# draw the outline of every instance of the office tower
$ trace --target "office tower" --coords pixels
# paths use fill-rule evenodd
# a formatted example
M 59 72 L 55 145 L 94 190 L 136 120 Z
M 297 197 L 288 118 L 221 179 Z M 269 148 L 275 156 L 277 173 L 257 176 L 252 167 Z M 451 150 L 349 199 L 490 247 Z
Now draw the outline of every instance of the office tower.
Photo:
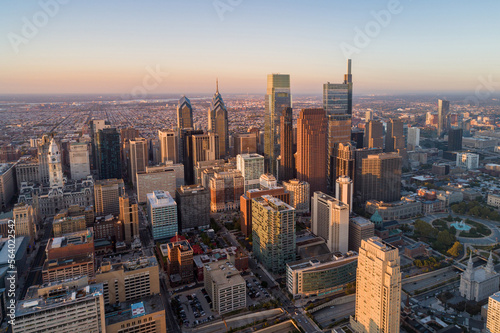
M 176 195 L 176 200 L 178 207 L 178 212 L 180 225 L 179 229 L 183 232 L 200 228 L 209 228 L 210 224 L 210 190 L 200 185 L 189 185 L 180 187 L 175 191 Z
M 140 137 L 140 134 L 138 130 L 132 127 L 128 128 L 122 128 L 120 131 L 121 144 L 123 145 L 127 140 L 130 141 Z
M 362 192 L 363 202 L 371 199 L 386 202 L 391 202 L 400 200 L 401 196 L 401 186 L 402 158 L 396 153 L 384 153 L 376 155 L 369 155 L 362 160 Z
M 420 128 L 416 127 L 412 127 L 408 128 L 408 134 L 407 149 L 410 151 L 415 150 L 416 147 L 420 145 Z
M 325 153 L 327 150 L 327 119 L 324 109 L 304 109 L 300 111 L 297 127 L 297 157 L 296 161 L 297 175 L 298 179 L 309 183 L 311 192 L 320 191 L 326 192 L 327 162 Z
M 130 147 L 130 160 L 128 164 L 129 166 L 129 180 L 131 180 L 134 187 L 137 188 L 137 178 L 136 174 L 139 172 L 144 172 L 148 164 L 148 155 L 147 140 L 143 138 L 137 138 L 129 141 Z
M 405 139 L 403 127 L 403 122 L 399 119 L 391 119 L 387 124 L 387 131 L 385 139 L 385 152 L 396 152 L 401 153 L 405 148 Z
M 341 176 L 337 179 L 336 184 L 336 199 L 348 205 L 349 207 L 349 212 L 352 212 L 353 206 L 353 181 L 347 176 Z
M 365 122 L 369 122 L 369 121 L 373 120 L 373 111 L 371 110 L 369 110 L 365 112 Z
M 218 89 L 218 80 L 217 85 L 216 92 L 213 97 L 210 107 L 208 111 L 208 131 L 211 133 L 215 133 L 218 135 L 218 139 L 219 155 L 214 159 L 222 159 L 230 155 L 229 146 L 228 118 L 228 112 L 221 95 Z
M 161 155 L 160 162 L 163 163 L 168 160 L 176 164 L 179 163 L 178 148 L 179 150 L 178 133 L 173 130 L 159 130 L 158 133 L 160 144 L 160 153 Z
M 228 170 L 230 171 L 217 172 L 210 178 L 209 185 L 211 196 L 210 208 L 212 212 L 218 212 L 235 209 L 238 209 L 240 204 L 240 197 L 244 192 L 244 179 L 240 171 L 236 170 Z
M 167 273 L 171 282 L 174 284 L 178 283 L 185 284 L 192 282 L 194 277 L 193 266 L 193 250 L 189 242 L 182 237 L 182 239 L 176 236 L 171 239 L 170 242 L 161 246 L 162 255 L 166 249 L 167 267 Z
M 347 74 L 344 75 L 344 80 L 342 84 L 334 84 L 328 83 L 323 85 L 323 107 L 328 114 L 345 114 L 352 115 L 352 88 L 351 59 L 347 59 Z
M 269 195 L 265 195 L 258 198 L 252 199 L 252 226 L 253 252 L 258 261 L 267 269 L 273 273 L 283 273 L 287 263 L 295 260 L 296 247 L 295 236 L 295 209 L 282 201 Z
M 290 204 L 290 193 L 283 188 L 278 186 L 265 189 L 252 189 L 245 192 L 245 194 L 241 195 L 240 199 L 241 229 L 243 233 L 248 237 L 252 234 L 252 203 L 254 198 L 261 197 L 265 195 L 270 195 L 282 201 L 287 204 Z
M 290 193 L 290 205 L 295 208 L 296 214 L 301 213 L 309 213 L 310 209 L 310 186 L 307 182 L 296 179 L 289 179 L 291 180 L 282 182 L 284 189 Z
M 363 148 L 364 135 L 364 131 L 358 128 L 354 128 L 351 132 L 351 141 L 355 146 L 356 149 L 360 149 Z
M 265 127 L 264 150 L 266 161 L 266 171 L 271 173 L 276 176 L 278 171 L 278 157 L 280 153 L 280 116 L 285 109 L 292 106 L 290 88 L 290 76 L 287 74 L 269 74 L 267 77 L 267 89 L 265 101 Z
M 159 270 L 157 259 L 154 255 L 149 257 L 135 257 L 119 260 L 112 258 L 103 258 L 100 266 L 97 270 L 95 278 L 96 283 L 103 285 L 103 291 L 104 301 L 106 305 L 119 303 L 137 299 L 160 293 Z
M 174 236 L 178 231 L 178 222 L 177 205 L 170 194 L 164 191 L 155 191 L 152 193 L 147 194 L 147 199 L 148 221 L 152 227 L 152 232 L 154 240 L 166 239 Z
M 314 234 L 323 238 L 330 252 L 337 252 L 346 253 L 348 250 L 349 214 L 349 206 L 346 204 L 324 193 L 318 191 L 313 194 L 311 213 L 312 218 L 311 223 L 311 229 Z
M 189 185 L 194 183 L 194 166 L 200 161 L 218 160 L 219 152 L 219 142 L 217 133 L 213 133 L 203 134 L 203 131 L 187 131 L 185 137 L 184 135 L 186 146 L 184 160 L 184 167 L 185 183 Z
M 170 161 L 167 160 L 168 164 L 156 166 L 147 166 L 144 172 L 140 172 L 136 174 L 137 178 L 137 197 L 139 203 L 145 203 L 147 199 L 146 198 L 147 193 L 151 193 L 156 190 L 163 190 L 173 194 L 179 186 L 184 185 L 184 166 L 181 164 L 174 164 Z
M 236 156 L 239 154 L 245 154 L 257 153 L 258 149 L 258 133 L 252 132 L 254 133 L 237 133 L 233 136 L 234 144 L 234 150 L 233 154 Z
M 213 303 L 213 310 L 218 312 L 220 315 L 240 309 L 246 308 L 246 286 L 245 279 L 241 276 L 239 271 L 227 260 L 215 262 L 204 265 L 204 286 Z
M 103 293 L 103 287 L 101 284 L 83 285 L 73 281 L 67 281 L 57 284 L 48 284 L 37 286 L 39 288 L 30 288 L 28 295 L 24 300 L 18 302 L 15 315 L 15 323 L 12 327 L 14 333 L 25 333 L 46 332 L 57 333 L 80 332 L 90 332 L 95 333 L 106 332 L 105 323 L 105 317 Z
M 354 152 L 354 157 L 355 175 L 353 180 L 354 182 L 354 192 L 356 198 L 360 198 L 362 190 L 362 160 L 369 155 L 378 154 L 383 153 L 382 148 L 364 148 L 360 149 L 356 149 Z
M 71 142 L 69 146 L 69 157 L 70 175 L 72 180 L 79 180 L 84 179 L 91 174 L 90 169 L 90 163 L 89 156 L 88 147 L 87 143 Z
M 376 121 L 372 120 L 367 123 L 365 128 L 364 143 L 364 148 L 383 148 L 384 141 L 383 143 L 384 130 L 383 125 L 380 121 L 376 120 Z
M 245 192 L 251 189 L 259 188 L 260 184 L 260 177 L 264 172 L 264 156 L 256 154 L 241 154 L 236 156 L 236 162 L 237 170 L 239 170 L 244 178 L 244 190 Z
M 368 219 L 360 216 L 356 216 L 349 219 L 349 250 L 352 251 L 358 252 L 361 245 L 361 241 L 370 238 L 374 236 L 375 228 L 375 224 Z
M 1 206 L 0 207 L 3 212 L 9 205 L 16 191 L 16 187 L 15 174 L 14 170 L 15 164 L 13 163 L 6 163 L 4 164 L 0 164 L 0 202 Z
M 282 111 L 280 118 L 280 161 L 280 165 L 278 177 L 279 180 L 283 180 L 285 181 L 294 178 L 295 170 L 295 165 L 293 143 L 293 119 L 292 108 L 288 107 Z
M 479 166 L 479 154 L 469 153 L 457 153 L 456 156 L 456 166 L 459 167 L 466 168 L 464 169 L 470 170 L 477 169 Z
M 36 227 L 37 219 L 37 215 L 32 205 L 22 202 L 14 205 L 13 212 L 13 216 L 15 223 L 15 233 L 16 237 L 27 236 L 30 240 L 29 245 L 33 246 L 37 231 L 37 225 Z M 7 235 L 4 236 L 8 237 Z
M 106 128 L 101 130 L 97 134 L 97 141 L 98 161 L 99 179 L 105 179 L 120 178 L 122 177 L 121 173 L 120 142 L 120 136 L 118 132 L 115 128 Z
M 463 130 L 462 128 L 451 128 L 448 132 L 448 151 L 458 151 L 462 150 L 462 146 Z
M 49 184 L 49 162 L 48 164 L 49 159 L 48 154 L 51 141 L 51 137 L 48 135 L 43 135 L 41 139 L 39 140 L 37 150 L 39 168 L 39 172 L 40 182 L 43 184 Z
M 384 242 L 379 237 L 373 237 L 366 240 L 362 240 L 358 258 L 358 266 L 356 276 L 356 290 L 355 317 L 351 319 L 351 325 L 355 332 L 362 333 L 375 332 L 398 333 L 400 328 L 401 286 L 400 259 L 397 248 Z
M 48 155 L 49 161 L 48 159 L 49 169 L 49 184 L 51 188 L 60 188 L 64 187 L 61 159 L 59 148 L 53 137 L 49 147 Z
M 15 177 L 17 184 L 17 189 L 21 188 L 21 182 L 36 183 L 40 183 L 40 173 L 39 175 L 40 167 L 39 162 L 37 158 L 29 156 L 25 156 L 27 157 L 22 157 L 19 161 L 15 166 L 15 171 L 16 177 Z
M 438 137 L 442 137 L 441 136 L 444 132 L 448 130 L 449 124 L 449 113 L 450 115 L 449 106 L 449 101 L 440 99 L 438 101 Z
M 119 219 L 123 223 L 124 236 L 124 240 L 127 245 L 129 245 L 135 240 L 133 239 L 139 238 L 139 225 L 138 204 L 131 202 L 131 200 L 126 194 L 119 197 L 119 210 L 120 208 Z
M 355 158 L 354 153 L 356 149 L 350 141 L 345 143 L 339 143 L 337 147 L 336 168 L 336 178 L 343 176 L 348 176 L 354 183 L 355 173 Z
M 85 215 L 79 215 L 77 216 L 61 216 L 55 217 L 52 226 L 53 233 L 54 237 L 62 237 L 66 234 L 73 233 L 81 231 L 85 231 L 87 229 Z
M 109 215 L 107 214 L 119 215 L 120 210 L 119 205 L 119 197 L 123 194 L 125 190 L 124 183 L 122 179 L 106 179 L 104 180 L 97 180 L 94 185 L 95 209 L 96 215 Z
M 486 325 L 486 329 L 488 333 L 500 333 L 500 292 L 497 292 L 489 297 L 488 303 L 488 307 Z
M 179 130 L 190 128 L 194 128 L 193 115 L 193 111 L 190 100 L 185 96 L 183 96 L 179 101 L 177 108 L 177 126 Z
M 92 119 L 89 123 L 89 128 L 91 139 L 91 170 L 99 171 L 98 144 L 98 134 L 99 130 L 102 130 L 111 126 L 104 120 Z

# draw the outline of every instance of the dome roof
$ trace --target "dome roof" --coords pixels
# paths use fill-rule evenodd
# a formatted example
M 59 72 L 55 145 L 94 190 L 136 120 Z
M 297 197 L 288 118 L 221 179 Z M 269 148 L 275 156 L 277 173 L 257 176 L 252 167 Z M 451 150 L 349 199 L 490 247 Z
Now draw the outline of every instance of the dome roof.
M 377 209 L 374 214 L 371 216 L 370 221 L 376 224 L 380 224 L 383 222 L 383 218 L 380 215 Z

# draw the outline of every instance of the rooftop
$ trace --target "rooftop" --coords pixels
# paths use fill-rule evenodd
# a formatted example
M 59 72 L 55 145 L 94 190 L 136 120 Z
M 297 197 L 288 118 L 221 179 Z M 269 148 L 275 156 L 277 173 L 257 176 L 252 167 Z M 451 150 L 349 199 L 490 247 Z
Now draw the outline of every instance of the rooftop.
M 125 257 L 123 258 L 119 257 L 103 258 L 100 267 L 96 273 L 103 273 L 111 271 L 118 271 L 122 270 L 127 271 L 132 271 L 149 267 L 157 266 L 158 264 L 156 257 L 152 256 L 148 257 Z
M 168 191 L 164 191 L 158 190 L 159 191 L 155 191 L 152 193 L 148 193 L 147 196 L 149 203 L 150 204 L 152 208 L 156 208 L 168 206 L 172 206 L 176 205 L 176 203 Z
M 353 223 L 362 227 L 364 226 L 368 226 L 373 224 L 371 221 L 361 216 L 357 216 L 349 219 L 353 222 Z
M 116 324 L 131 319 L 161 311 L 164 311 L 162 300 L 160 295 L 150 295 L 152 296 L 141 297 L 140 302 L 139 300 L 135 300 L 124 302 L 122 302 L 115 306 L 111 306 L 107 307 L 105 316 L 106 326 Z
M 296 261 L 288 263 L 286 264 L 293 270 L 298 270 L 310 268 L 315 268 L 318 270 L 323 270 L 332 268 L 343 265 L 350 262 L 357 260 L 358 255 L 355 251 L 350 251 L 345 254 L 340 253 L 340 252 L 332 254 L 330 253 L 318 256 L 311 258 L 306 258 Z
M 239 271 L 227 260 L 223 260 L 206 264 L 205 267 L 207 274 L 211 275 L 212 279 L 219 287 L 223 287 L 224 285 L 245 284 L 245 279 L 241 276 Z
M 7 171 L 13 166 L 14 166 L 14 163 L 1 163 L 0 166 L 0 176 L 4 174 Z

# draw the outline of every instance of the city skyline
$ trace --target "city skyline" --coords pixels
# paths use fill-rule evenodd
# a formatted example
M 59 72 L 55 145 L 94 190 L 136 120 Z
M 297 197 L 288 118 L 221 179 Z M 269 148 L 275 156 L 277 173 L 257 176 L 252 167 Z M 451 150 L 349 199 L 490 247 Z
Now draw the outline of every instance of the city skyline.
M 499 24 L 495 17 L 497 2 L 480 8 L 471 4 L 456 5 L 450 1 L 433 4 L 431 12 L 426 4 L 408 1 L 378 1 L 352 4 L 322 1 L 312 6 L 304 2 L 272 2 L 219 1 L 190 3 L 150 1 L 146 3 L 118 2 L 99 3 L 94 1 L 81 3 L 58 0 L 4 4 L 3 17 L 0 24 L 0 32 L 4 37 L 0 42 L 0 54 L 4 60 L 1 65 L 0 92 L 8 94 L 99 93 L 142 94 L 145 85 L 146 94 L 170 93 L 175 94 L 213 93 L 213 81 L 218 76 L 221 94 L 264 93 L 263 83 L 269 73 L 290 73 L 292 94 L 319 94 L 323 83 L 338 80 L 345 72 L 346 58 L 353 58 L 353 74 L 356 78 L 354 94 L 422 92 L 471 92 L 484 80 L 493 83 L 500 68 L 494 56 L 499 51 L 493 40 L 492 31 L 498 31 Z M 284 15 L 273 15 L 284 8 Z M 186 16 L 191 24 L 183 24 Z

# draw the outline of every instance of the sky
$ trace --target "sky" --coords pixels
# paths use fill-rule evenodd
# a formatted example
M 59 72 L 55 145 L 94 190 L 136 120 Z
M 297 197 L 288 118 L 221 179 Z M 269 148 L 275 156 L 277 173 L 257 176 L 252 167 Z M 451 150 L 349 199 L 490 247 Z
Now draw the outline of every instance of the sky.
M 500 30 L 500 1 L 398 0 L 381 1 L 377 0 L 340 1 L 334 0 L 297 1 L 291 0 L 78 0 L 1 0 L 0 5 L 0 94 L 65 93 L 128 94 L 138 96 L 161 93 L 181 94 L 214 93 L 216 77 L 221 93 L 265 93 L 267 73 L 290 73 L 292 94 L 321 94 L 323 82 L 342 82 L 346 69 L 346 59 L 351 58 L 355 94 L 437 93 L 441 92 L 474 91 L 483 79 L 500 82 L 500 46 L 498 34 Z

